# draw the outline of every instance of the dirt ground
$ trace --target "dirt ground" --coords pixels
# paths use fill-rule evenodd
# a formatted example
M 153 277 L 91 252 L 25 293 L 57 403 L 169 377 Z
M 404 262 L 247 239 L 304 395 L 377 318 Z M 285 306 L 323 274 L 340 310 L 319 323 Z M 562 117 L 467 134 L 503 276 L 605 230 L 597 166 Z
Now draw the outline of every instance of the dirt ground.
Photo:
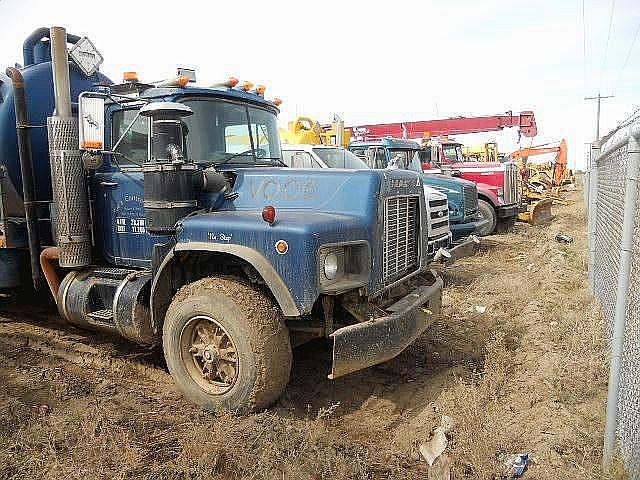
M 241 418 L 202 411 L 182 399 L 166 370 L 161 353 L 62 325 L 50 307 L 19 308 L 6 303 L 0 313 L 0 478 L 5 479 L 310 479 L 428 479 L 428 467 L 417 446 L 428 440 L 444 414 L 454 420 L 446 452 L 452 463 L 452 478 L 500 478 L 501 455 L 528 452 L 532 461 L 523 479 L 570 479 L 603 478 L 599 472 L 606 393 L 607 370 L 601 318 L 586 288 L 586 233 L 581 191 L 573 193 L 574 205 L 554 208 L 557 218 L 550 226 L 539 227 L 517 224 L 514 232 L 487 238 L 479 254 L 445 269 L 444 313 L 416 343 L 391 362 L 332 381 L 325 377 L 330 368 L 330 349 L 321 341 L 294 350 L 294 365 L 290 385 L 276 407 L 259 414 Z M 554 238 L 560 230 L 574 237 L 573 244 L 559 244 Z

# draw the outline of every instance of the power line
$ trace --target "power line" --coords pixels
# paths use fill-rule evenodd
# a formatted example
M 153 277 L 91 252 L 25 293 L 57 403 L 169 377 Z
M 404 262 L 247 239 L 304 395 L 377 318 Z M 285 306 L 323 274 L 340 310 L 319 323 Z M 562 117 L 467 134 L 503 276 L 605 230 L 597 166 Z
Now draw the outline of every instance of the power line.
M 582 22 L 583 44 L 583 90 L 586 94 L 587 82 L 586 77 L 587 79 L 586 45 L 586 32 L 585 9 L 585 0 L 582 0 L 581 18 Z
M 630 58 L 637 39 L 640 32 L 640 22 L 636 29 L 629 49 L 627 53 L 626 57 L 616 81 L 616 89 L 619 84 Z
M 612 28 L 613 17 L 615 6 L 615 0 L 612 0 L 611 7 L 609 22 L 608 32 L 605 46 L 605 50 L 603 60 L 600 76 L 599 86 L 602 87 L 602 79 L 607 59 L 608 49 Z

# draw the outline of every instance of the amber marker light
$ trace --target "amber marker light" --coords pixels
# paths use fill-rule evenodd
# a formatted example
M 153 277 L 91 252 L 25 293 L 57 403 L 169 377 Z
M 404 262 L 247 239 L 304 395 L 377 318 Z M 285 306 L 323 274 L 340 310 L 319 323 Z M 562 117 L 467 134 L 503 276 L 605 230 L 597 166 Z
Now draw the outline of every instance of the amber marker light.
M 84 141 L 82 145 L 84 149 L 93 150 L 101 150 L 103 146 L 102 142 L 96 141 Z
M 123 78 L 124 82 L 138 82 L 138 76 L 137 72 L 132 71 L 128 71 L 123 73 Z
M 283 255 L 287 253 L 289 248 L 288 243 L 284 240 L 278 240 L 275 245 L 276 250 L 279 254 Z

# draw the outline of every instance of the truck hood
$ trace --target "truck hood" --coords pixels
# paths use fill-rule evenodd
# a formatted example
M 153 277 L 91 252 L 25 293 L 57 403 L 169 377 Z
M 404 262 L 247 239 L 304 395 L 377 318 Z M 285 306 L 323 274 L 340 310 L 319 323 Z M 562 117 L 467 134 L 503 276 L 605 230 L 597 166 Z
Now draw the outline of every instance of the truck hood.
M 380 193 L 404 195 L 422 191 L 422 181 L 416 173 L 405 171 L 373 170 L 300 169 L 299 169 L 269 167 L 263 168 L 239 169 L 235 171 L 236 177 L 234 190 L 239 196 L 231 202 L 226 202 L 220 210 L 250 210 L 261 209 L 268 205 L 281 209 L 309 210 L 362 216 L 371 215 L 375 218 L 375 210 Z

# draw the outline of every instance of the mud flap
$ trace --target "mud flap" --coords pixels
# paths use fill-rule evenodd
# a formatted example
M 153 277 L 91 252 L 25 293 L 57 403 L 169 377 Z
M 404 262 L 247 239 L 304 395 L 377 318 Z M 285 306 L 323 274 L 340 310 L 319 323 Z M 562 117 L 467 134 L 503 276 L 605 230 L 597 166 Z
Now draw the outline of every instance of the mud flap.
M 432 322 L 434 313 L 439 313 L 441 306 L 441 296 L 443 281 L 437 276 L 433 285 L 418 287 L 411 293 L 386 309 L 390 315 L 344 327 L 337 330 L 329 336 L 334 340 L 332 373 L 327 377 L 332 379 L 381 363 L 395 357 L 421 335 Z

